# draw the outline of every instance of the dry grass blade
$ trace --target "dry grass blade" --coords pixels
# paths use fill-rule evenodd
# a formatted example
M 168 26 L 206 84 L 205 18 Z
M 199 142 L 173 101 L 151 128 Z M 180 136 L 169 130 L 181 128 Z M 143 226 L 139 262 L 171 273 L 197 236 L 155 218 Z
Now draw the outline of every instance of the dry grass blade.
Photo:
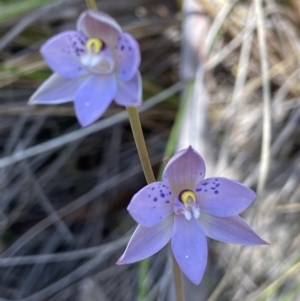
M 67 144 L 83 138 L 87 136 L 123 121 L 127 119 L 127 112 L 122 112 L 113 116 L 98 122 L 91 126 L 87 128 L 83 128 L 73 132 L 52 140 L 25 150 L 19 151 L 8 157 L 0 159 L 0 169 L 10 165 L 40 154 L 59 148 Z M 147 110 L 165 100 L 171 96 L 179 92 L 182 87 L 182 83 L 177 83 L 171 87 L 160 93 L 156 96 L 148 100 L 138 112 L 142 112 Z
M 29 14 L 23 18 L 5 34 L 0 40 L 0 50 L 4 49 L 9 43 L 27 27 L 38 19 L 42 17 L 56 7 L 60 5 L 60 3 L 65 0 L 61 0 L 41 7 L 33 11 Z
M 0 266 L 5 267 L 17 265 L 24 265 L 41 264 L 53 262 L 68 261 L 82 259 L 95 256 L 99 254 L 111 253 L 118 248 L 124 247 L 128 241 L 129 236 L 123 238 L 116 241 L 109 243 L 100 245 L 102 246 L 93 247 L 81 250 L 77 250 L 69 252 L 58 253 L 54 254 L 48 254 L 25 256 L 4 258 L 0 258 Z
M 257 22 L 257 26 L 259 46 L 260 58 L 262 74 L 263 84 L 263 123 L 262 145 L 261 152 L 260 174 L 258 184 L 258 193 L 261 193 L 265 186 L 267 180 L 270 164 L 270 157 L 271 135 L 271 111 L 270 88 L 270 84 L 268 74 L 268 61 L 266 45 L 266 38 L 264 20 L 262 2 L 262 0 L 255 0 L 255 9 Z

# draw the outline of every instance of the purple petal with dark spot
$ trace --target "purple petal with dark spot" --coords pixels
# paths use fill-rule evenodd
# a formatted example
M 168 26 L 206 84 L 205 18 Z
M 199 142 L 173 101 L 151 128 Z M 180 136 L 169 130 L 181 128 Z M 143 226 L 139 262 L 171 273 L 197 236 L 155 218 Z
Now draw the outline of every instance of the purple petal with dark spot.
M 76 31 L 66 31 L 54 36 L 41 46 L 41 53 L 44 58 L 46 62 L 53 71 L 57 73 L 63 77 L 70 78 L 81 76 L 87 74 L 87 70 L 82 65 L 80 61 L 80 57 L 81 53 L 85 51 L 85 47 L 81 45 L 80 40 L 85 38 L 84 35 Z
M 137 227 L 130 240 L 125 251 L 116 264 L 127 264 L 135 262 L 146 258 L 154 254 L 164 247 L 169 241 L 171 237 L 173 229 L 173 217 L 171 216 L 166 218 L 160 223 L 153 227 L 149 228 L 144 227 L 140 225 Z
M 204 161 L 200 155 L 191 147 L 190 147 L 175 154 L 169 161 L 164 171 L 163 176 L 163 181 L 169 184 L 174 194 L 178 195 L 182 190 L 187 189 L 194 190 L 199 182 L 203 180 L 205 173 L 205 165 Z
M 189 221 L 185 219 L 182 215 L 175 215 L 174 222 L 174 227 L 173 234 L 171 240 L 172 248 L 175 258 L 184 274 L 188 277 L 190 281 L 197 285 L 201 282 L 206 267 L 207 259 L 207 241 L 205 236 L 197 220 L 193 218 Z
M 126 33 L 121 33 L 118 37 L 116 43 L 115 50 L 118 62 L 118 69 L 117 71 L 120 78 L 125 82 L 130 80 L 136 73 L 140 64 L 141 59 L 139 46 L 137 42 L 130 34 Z
M 216 217 L 206 213 L 202 212 L 199 219 L 200 224 L 206 236 L 219 241 L 230 243 L 245 245 L 253 245 L 268 244 L 258 236 L 241 217 L 237 216 L 228 217 L 226 218 Z
M 213 182 L 217 178 L 206 179 L 197 185 L 196 191 L 197 199 L 200 205 L 200 209 L 215 216 L 224 217 L 234 216 L 237 215 L 243 211 L 253 202 L 256 197 L 256 195 L 254 191 L 242 184 L 225 178 L 218 178 L 218 184 L 214 185 Z M 207 191 L 199 189 L 204 187 L 209 189 Z M 208 183 L 205 187 L 202 182 Z M 214 187 L 217 189 L 210 189 Z
M 163 219 L 172 213 L 172 196 L 162 197 L 160 191 L 161 189 L 166 196 L 170 190 L 167 186 L 166 188 L 159 186 L 160 182 L 156 182 L 148 185 L 135 194 L 132 199 L 128 207 L 128 210 L 132 217 L 140 224 L 145 227 L 152 227 L 157 224 Z M 170 201 L 170 203 L 166 203 L 166 201 Z M 154 190 L 151 189 L 154 188 Z

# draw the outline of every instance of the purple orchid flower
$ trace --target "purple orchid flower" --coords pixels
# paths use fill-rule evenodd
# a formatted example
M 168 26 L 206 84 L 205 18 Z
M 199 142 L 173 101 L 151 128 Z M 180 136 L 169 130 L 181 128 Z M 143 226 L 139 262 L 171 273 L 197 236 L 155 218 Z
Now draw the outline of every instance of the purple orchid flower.
M 122 32 L 121 28 L 114 19 L 102 12 L 88 10 L 81 15 L 77 21 L 77 31 L 73 30 L 63 32 L 49 39 L 41 48 L 41 53 L 47 63 L 54 73 L 50 78 L 43 83 L 30 99 L 29 104 L 60 104 L 74 100 L 76 115 L 81 125 L 86 126 L 96 121 L 104 112 L 113 100 L 118 104 L 124 106 L 136 106 L 140 104 L 142 99 L 141 77 L 138 68 L 141 60 L 139 47 L 137 42 L 130 34 Z
M 247 208 L 256 198 L 256 194 L 252 190 L 240 183 L 219 177 L 204 179 L 206 167 L 203 159 L 193 148 L 190 147 L 175 154 L 167 164 L 163 174 L 163 181 L 151 183 L 135 194 L 128 207 L 129 213 L 139 224 L 132 236 L 124 253 L 116 264 L 128 264 L 144 259 L 156 253 L 170 241 L 173 253 L 183 273 L 196 285 L 200 284 L 207 262 L 207 243 L 206 236 L 222 242 L 246 245 L 254 245 L 267 244 L 247 224 L 238 214 Z

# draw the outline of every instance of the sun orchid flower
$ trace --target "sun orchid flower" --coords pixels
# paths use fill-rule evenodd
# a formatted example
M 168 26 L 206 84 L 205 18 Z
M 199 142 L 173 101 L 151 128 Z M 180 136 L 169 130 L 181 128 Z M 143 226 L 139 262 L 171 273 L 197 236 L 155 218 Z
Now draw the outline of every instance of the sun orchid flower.
M 105 13 L 89 10 L 81 14 L 77 22 L 77 30 L 71 30 L 63 32 L 49 39 L 41 48 L 41 54 L 54 74 L 44 82 L 32 96 L 29 103 L 34 104 L 59 104 L 74 101 L 76 115 L 81 125 L 86 126 L 96 121 L 104 112 L 113 100 L 118 104 L 124 106 L 136 106 L 140 104 L 142 98 L 141 77 L 138 69 L 140 64 L 140 51 L 137 41 L 129 34 L 124 32 L 115 20 Z
M 170 159 L 165 168 L 162 182 L 155 182 L 148 185 L 135 194 L 128 207 L 129 213 L 139 224 L 132 236 L 124 253 L 116 264 L 129 264 L 146 258 L 161 250 L 171 239 L 171 245 L 175 258 L 184 274 L 196 285 L 200 284 L 207 262 L 207 243 L 206 236 L 222 242 L 246 245 L 254 245 L 267 244 L 248 225 L 238 214 L 247 208 L 256 198 L 256 194 L 252 190 L 240 183 L 225 178 L 217 177 L 204 179 L 206 167 L 203 159 L 193 148 L 190 147 L 177 153 Z

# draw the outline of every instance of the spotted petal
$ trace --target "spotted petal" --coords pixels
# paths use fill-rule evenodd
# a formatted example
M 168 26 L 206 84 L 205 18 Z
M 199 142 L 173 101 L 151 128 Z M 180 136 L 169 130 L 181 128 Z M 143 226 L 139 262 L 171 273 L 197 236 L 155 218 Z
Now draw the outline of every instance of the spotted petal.
M 171 237 L 173 229 L 173 220 L 172 216 L 170 216 L 162 221 L 162 222 L 151 228 L 147 228 L 140 225 L 137 227 L 129 242 L 125 251 L 116 264 L 126 264 L 135 262 L 146 258 L 154 254 L 164 247 L 169 241 Z
M 54 73 L 45 81 L 31 97 L 29 101 L 30 104 L 57 104 L 69 102 L 75 99 L 75 95 L 77 90 L 83 83 L 87 78 L 86 76 L 79 77 L 70 79 L 68 78 L 64 78 L 59 75 Z
M 196 189 L 197 200 L 198 200 L 200 205 L 200 209 L 215 216 L 224 217 L 234 216 L 237 215 L 243 211 L 253 202 L 256 197 L 256 195 L 254 191 L 242 184 L 225 178 L 216 177 L 206 179 L 199 183 Z
M 118 80 L 118 88 L 115 100 L 119 105 L 128 106 L 137 106 L 141 104 L 142 100 L 142 87 L 141 76 L 139 72 L 137 72 L 133 77 L 132 79 L 126 82 L 121 81 L 123 80 Z
M 190 147 L 179 152 L 174 155 L 169 161 L 164 171 L 163 176 L 163 181 L 167 183 L 170 186 L 173 193 L 178 195 L 182 190 L 187 189 L 194 190 L 197 184 L 204 178 L 206 169 L 204 161 L 200 155 L 190 146 Z
M 245 245 L 253 245 L 268 244 L 260 238 L 249 226 L 241 217 L 237 216 L 228 217 L 226 218 L 216 217 L 203 212 L 202 212 L 199 219 L 200 224 L 206 236 L 219 241 L 230 243 Z
M 117 71 L 119 76 L 123 81 L 127 81 L 131 79 L 136 73 L 140 64 L 141 59 L 139 46 L 136 40 L 130 34 L 126 33 L 121 33 L 118 37 L 116 42 L 115 51 L 117 55 L 118 61 L 118 69 Z
M 112 49 L 115 47 L 116 40 L 118 36 L 122 31 L 121 28 L 115 20 L 111 17 L 103 12 L 88 10 L 81 14 L 77 22 L 77 27 L 78 31 L 82 31 L 84 34 L 90 38 L 97 38 L 103 41 Z
M 70 78 L 81 76 L 87 73 L 87 70 L 81 64 L 80 60 L 80 56 L 85 52 L 85 48 L 86 38 L 83 34 L 76 31 L 66 31 L 54 36 L 41 46 L 41 53 L 43 57 L 51 69 L 63 77 Z
M 174 197 L 172 193 L 167 185 L 161 182 L 156 182 L 148 185 L 135 194 L 130 203 L 128 207 L 128 210 L 132 217 L 140 224 L 145 227 L 152 227 L 156 225 L 173 212 L 173 201 Z
M 89 125 L 97 120 L 104 112 L 110 104 L 114 97 L 115 97 L 117 88 L 115 76 L 111 75 L 91 75 L 86 81 L 79 89 L 75 97 L 75 107 L 76 115 L 81 125 L 85 126 Z
M 207 241 L 205 236 L 197 220 L 193 218 L 190 220 L 185 219 L 182 215 L 175 215 L 174 222 L 174 228 L 172 237 L 171 242 L 172 244 L 172 248 L 175 258 L 184 274 L 188 277 L 190 281 L 197 285 L 201 282 L 206 267 L 207 259 Z

